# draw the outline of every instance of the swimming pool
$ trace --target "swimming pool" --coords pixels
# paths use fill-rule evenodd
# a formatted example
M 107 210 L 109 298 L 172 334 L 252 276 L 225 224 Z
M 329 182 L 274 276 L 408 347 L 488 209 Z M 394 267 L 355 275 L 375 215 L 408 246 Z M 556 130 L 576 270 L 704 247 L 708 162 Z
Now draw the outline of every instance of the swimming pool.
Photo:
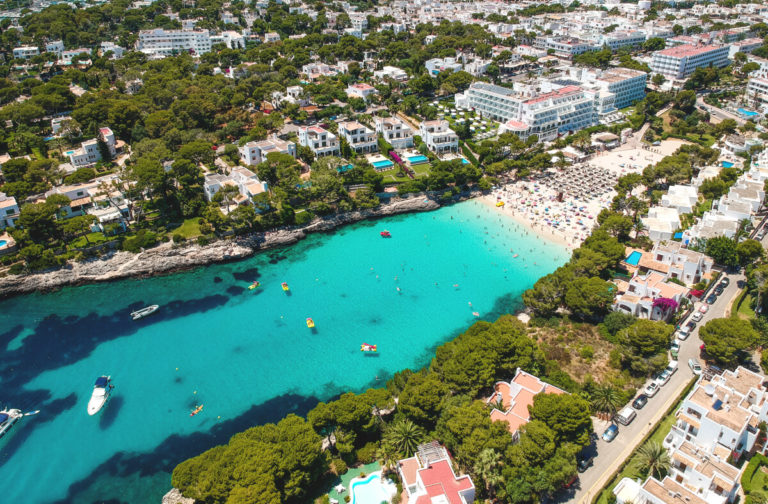
M 722 161 L 722 167 L 726 168 L 730 168 L 734 166 L 734 162 Z
M 759 115 L 757 112 L 748 110 L 742 108 L 738 108 L 737 111 L 742 115 L 748 117 L 754 117 Z
M 461 158 L 462 164 L 469 164 L 469 161 L 464 158 Z
M 407 158 L 410 164 L 417 164 L 424 163 L 428 161 L 427 157 L 423 155 L 418 155 L 416 156 L 411 156 Z
M 0 240 L 0 248 L 2 248 L 6 246 L 7 245 L 7 241 L 5 240 Z
M 382 160 L 378 161 L 375 161 L 371 163 L 374 168 L 378 170 L 385 169 L 389 168 L 393 166 L 393 162 L 389 160 Z
M 389 503 L 392 495 L 387 488 L 393 485 L 389 482 L 382 482 L 381 477 L 381 472 L 376 472 L 362 480 L 354 481 L 349 488 L 352 495 L 352 504 L 381 504 L 383 501 Z
M 69 150 L 71 151 L 66 151 L 65 154 L 68 155 L 72 155 L 74 152 L 74 150 Z
M 642 255 L 641 253 L 637 251 L 633 251 L 625 260 L 626 263 L 633 266 L 637 266 Z

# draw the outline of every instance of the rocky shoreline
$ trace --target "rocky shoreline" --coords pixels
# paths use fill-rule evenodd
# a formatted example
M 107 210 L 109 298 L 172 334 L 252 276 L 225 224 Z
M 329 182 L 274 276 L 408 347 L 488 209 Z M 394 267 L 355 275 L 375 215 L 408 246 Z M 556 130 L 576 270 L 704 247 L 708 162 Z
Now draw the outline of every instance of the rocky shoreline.
M 234 239 L 222 239 L 205 246 L 194 244 L 179 246 L 169 242 L 136 254 L 124 251 L 111 252 L 103 256 L 80 262 L 71 262 L 59 269 L 40 273 L 17 275 L 9 275 L 0 278 L 0 299 L 38 291 L 48 291 L 67 286 L 110 281 L 132 277 L 144 277 L 166 274 L 210 264 L 240 260 L 260 251 L 296 243 L 311 233 L 331 231 L 341 226 L 371 218 L 375 218 L 404 213 L 435 210 L 441 205 L 423 194 L 403 199 L 397 198 L 374 209 L 341 214 L 325 219 L 316 219 L 305 227 L 257 233 Z

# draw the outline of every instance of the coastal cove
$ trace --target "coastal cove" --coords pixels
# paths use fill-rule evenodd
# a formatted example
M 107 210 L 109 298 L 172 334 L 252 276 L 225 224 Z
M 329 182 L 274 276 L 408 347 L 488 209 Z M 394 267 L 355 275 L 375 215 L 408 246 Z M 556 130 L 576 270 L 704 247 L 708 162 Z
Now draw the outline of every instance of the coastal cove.
M 0 446 L 0 484 L 8 497 L 37 502 L 157 502 L 170 487 L 170 472 L 178 462 L 228 440 L 232 434 L 261 423 L 278 420 L 288 413 L 304 414 L 318 402 L 343 393 L 382 385 L 395 371 L 427 365 L 436 348 L 479 319 L 491 320 L 520 308 L 520 293 L 568 259 L 568 250 L 538 237 L 498 211 L 475 200 L 427 212 L 395 216 L 348 225 L 328 234 L 314 234 L 289 248 L 279 248 L 242 260 L 167 276 L 67 287 L 52 293 L 20 296 L 0 302 L 0 359 L 2 404 L 42 413 L 23 420 Z M 112 398 L 100 417 L 88 417 L 85 411 L 93 381 L 100 374 L 110 374 L 116 387 Z M 130 310 L 156 302 L 162 308 L 154 315 L 136 323 L 130 320 Z M 359 351 L 361 342 L 379 345 L 378 355 L 364 355 Z M 190 419 L 189 411 L 202 404 L 202 413 Z M 316 330 L 307 329 L 305 318 L 314 318 Z M 390 240 L 378 236 L 382 228 L 392 232 Z M 282 281 L 291 286 L 288 294 L 279 287 Z M 252 291 L 247 287 L 256 280 L 262 285 Z

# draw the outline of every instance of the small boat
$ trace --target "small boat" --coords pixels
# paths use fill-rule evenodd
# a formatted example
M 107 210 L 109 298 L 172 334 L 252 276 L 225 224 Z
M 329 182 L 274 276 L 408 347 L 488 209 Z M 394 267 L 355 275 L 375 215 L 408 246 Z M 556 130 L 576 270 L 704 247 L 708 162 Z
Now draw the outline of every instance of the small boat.
M 361 346 L 360 350 L 363 352 L 377 352 L 377 345 L 373 345 L 365 343 L 362 343 Z
M 190 414 L 190 415 L 188 416 L 193 417 L 202 411 L 204 405 L 198 405 Z
M 138 320 L 154 313 L 159 309 L 159 305 L 152 305 L 147 307 L 146 307 L 131 313 L 132 320 Z
M 17 421 L 21 419 L 24 415 L 21 410 L 15 409 L 5 409 L 0 411 L 0 438 L 2 438 L 13 426 Z
M 307 327 L 310 328 L 314 328 L 315 326 L 315 324 L 312 318 L 307 318 L 306 321 Z
M 256 281 L 254 281 L 248 288 L 250 289 L 248 290 L 253 290 L 260 286 L 260 282 Z
M 389 238 L 391 237 L 391 233 L 387 230 L 384 230 L 380 232 L 380 236 L 385 238 Z
M 290 288 L 286 282 L 284 282 L 281 284 L 282 290 L 287 292 L 290 291 Z
M 505 205 L 504 201 L 499 201 L 496 203 L 496 207 L 503 207 Z
M 89 416 L 93 416 L 101 410 L 106 403 L 110 395 L 112 387 L 110 376 L 100 376 L 96 381 L 94 385 L 92 395 L 89 401 L 87 409 Z

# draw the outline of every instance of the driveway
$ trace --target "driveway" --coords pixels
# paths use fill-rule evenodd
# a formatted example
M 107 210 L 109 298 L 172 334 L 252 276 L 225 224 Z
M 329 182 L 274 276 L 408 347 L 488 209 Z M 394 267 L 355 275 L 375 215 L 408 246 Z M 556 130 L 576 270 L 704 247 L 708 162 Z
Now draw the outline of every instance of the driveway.
M 716 123 L 717 122 L 721 122 L 726 119 L 731 119 L 736 120 L 737 124 L 742 125 L 746 122 L 744 119 L 737 115 L 720 108 L 704 103 L 703 97 L 699 96 L 697 99 L 697 105 L 705 110 L 710 113 L 711 118 L 717 119 Z
M 731 301 L 737 297 L 745 278 L 742 273 L 725 275 L 730 279 L 730 284 L 709 309 L 690 336 L 685 340 L 680 342 L 679 362 L 678 369 L 669 380 L 643 408 L 637 411 L 637 417 L 627 426 L 619 425 L 619 434 L 612 442 L 608 443 L 602 440 L 602 433 L 607 423 L 598 421 L 594 422 L 598 438 L 592 449 L 598 451 L 591 467 L 579 475 L 579 481 L 569 491 L 565 491 L 556 496 L 556 502 L 587 504 L 602 490 L 620 464 L 631 456 L 644 437 L 675 403 L 678 397 L 694 376 L 688 365 L 688 360 L 694 358 L 704 365 L 699 355 L 701 343 L 697 329 L 711 319 L 724 317 Z M 695 305 L 696 310 L 704 303 L 698 302 Z M 682 324 L 688 323 L 689 317 Z

